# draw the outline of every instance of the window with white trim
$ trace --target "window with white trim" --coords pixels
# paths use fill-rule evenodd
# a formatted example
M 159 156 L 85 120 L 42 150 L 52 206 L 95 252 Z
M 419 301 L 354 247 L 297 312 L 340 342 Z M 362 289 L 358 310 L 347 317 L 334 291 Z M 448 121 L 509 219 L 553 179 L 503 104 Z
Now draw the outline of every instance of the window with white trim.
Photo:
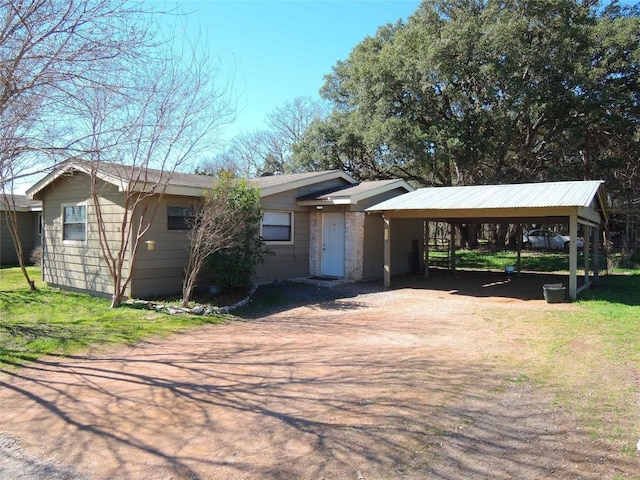
M 193 208 L 190 206 L 167 206 L 167 226 L 168 230 L 176 230 L 181 231 L 190 229 L 195 216 Z
M 261 235 L 263 240 L 268 243 L 278 243 L 282 244 L 289 243 L 293 243 L 293 212 L 286 212 L 264 211 L 261 227 Z
M 63 241 L 73 241 L 82 242 L 86 241 L 86 213 L 87 209 L 86 205 L 62 205 L 62 222 L 63 226 L 62 231 Z

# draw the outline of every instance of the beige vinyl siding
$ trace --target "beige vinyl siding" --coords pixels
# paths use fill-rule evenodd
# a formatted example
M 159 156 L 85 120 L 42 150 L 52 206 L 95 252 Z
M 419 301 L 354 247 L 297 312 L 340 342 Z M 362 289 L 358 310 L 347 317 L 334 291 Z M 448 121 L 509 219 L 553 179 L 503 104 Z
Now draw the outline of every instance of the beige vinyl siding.
M 383 222 L 381 214 L 367 214 L 365 218 L 364 250 L 363 261 L 363 279 L 369 279 L 382 278 L 384 270 L 384 245 L 383 241 L 384 229 Z M 407 192 L 402 188 L 398 188 L 366 199 L 353 206 L 352 210 L 363 211 L 373 205 Z M 398 247 L 398 256 L 406 247 L 406 243 L 402 241 Z M 409 247 L 411 251 L 411 245 L 409 242 Z M 396 239 L 393 238 L 394 244 Z M 415 236 L 415 229 L 413 232 Z
M 168 214 L 168 207 L 193 206 L 196 200 L 191 198 L 172 196 L 165 196 L 158 205 L 156 198 L 151 200 L 150 208 L 158 208 L 152 226 L 143 238 L 138 251 L 135 265 L 131 291 L 132 296 L 138 298 L 146 298 L 159 295 L 176 294 L 180 293 L 182 288 L 183 271 L 188 259 L 188 246 L 187 231 L 179 230 L 169 230 L 167 222 Z M 148 250 L 147 241 L 155 241 L 154 250 Z
M 417 240 L 419 259 L 423 249 L 423 239 L 424 225 L 422 219 L 391 219 L 391 230 L 392 234 L 391 239 L 391 275 L 402 275 L 410 273 L 410 269 L 411 263 L 409 258 L 412 253 L 414 239 Z
M 368 279 L 383 278 L 384 269 L 384 227 L 382 215 L 378 214 L 370 214 L 365 216 L 365 226 L 363 254 L 363 279 Z
M 23 252 L 23 260 L 28 263 L 32 251 L 35 246 L 35 236 L 38 232 L 33 230 L 35 226 L 34 217 L 37 219 L 38 213 L 32 212 L 16 212 L 19 237 L 22 244 Z M 5 265 L 18 265 L 18 258 L 6 220 L 6 212 L 0 212 L 0 264 Z
M 271 254 L 264 256 L 264 262 L 256 266 L 256 283 L 263 284 L 278 280 L 307 276 L 309 272 L 309 249 L 310 237 L 309 214 L 306 207 L 298 207 L 296 199 L 305 193 L 298 191 L 291 191 L 280 194 L 262 198 L 263 210 L 269 211 L 294 212 L 293 229 L 293 244 L 283 245 L 265 244 Z M 322 185 L 316 189 L 322 190 L 326 187 Z
M 89 176 L 80 173 L 62 177 L 38 195 L 43 201 L 43 280 L 51 285 L 82 291 L 88 291 L 107 296 L 112 295 L 113 285 L 99 242 L 96 219 L 96 211 L 90 197 Z M 112 185 L 102 184 L 100 206 L 111 248 L 115 250 L 119 249 L 121 223 L 124 212 L 122 205 L 122 195 Z M 62 234 L 63 223 L 62 214 L 63 205 L 82 204 L 87 206 L 86 240 L 82 242 L 73 242 L 63 241 Z M 125 264 L 125 275 L 129 266 Z
M 391 253 L 392 257 L 392 275 L 403 275 L 411 272 L 411 258 L 414 240 L 418 242 L 418 260 L 422 259 L 423 249 L 423 221 L 419 219 L 392 219 Z M 384 271 L 384 229 L 382 215 L 378 214 L 369 214 L 365 220 L 364 257 L 363 275 L 365 279 L 382 278 Z

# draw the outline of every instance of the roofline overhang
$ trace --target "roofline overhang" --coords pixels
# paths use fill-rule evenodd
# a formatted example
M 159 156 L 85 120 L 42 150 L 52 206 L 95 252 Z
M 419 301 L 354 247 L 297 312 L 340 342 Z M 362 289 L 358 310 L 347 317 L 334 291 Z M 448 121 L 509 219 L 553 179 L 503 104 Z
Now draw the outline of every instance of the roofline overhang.
M 323 199 L 307 200 L 297 201 L 298 206 L 320 206 L 343 205 L 354 205 L 358 203 L 349 198 L 343 198 L 329 199 Z
M 318 182 L 335 179 L 343 179 L 349 183 L 356 184 L 356 180 L 341 170 L 333 170 L 304 178 L 264 188 L 260 188 L 260 198 L 311 185 Z M 82 164 L 70 162 L 62 168 L 56 169 L 26 190 L 26 194 L 29 199 L 34 199 L 37 194 L 59 178 L 76 171 L 89 175 L 93 173 Z M 117 187 L 119 192 L 131 190 L 135 192 L 143 192 L 149 187 L 157 186 L 156 182 L 146 182 L 136 181 L 131 189 L 131 182 L 120 177 L 97 170 L 97 175 L 99 179 Z M 194 197 L 202 197 L 207 188 L 199 186 L 173 184 L 169 183 L 158 189 L 158 194 Z
M 437 210 L 433 209 L 397 210 L 367 210 L 368 213 L 378 213 L 389 219 L 414 218 L 420 218 L 431 221 L 445 221 L 451 223 L 524 223 L 538 221 L 542 219 L 550 221 L 565 221 L 572 216 L 577 216 L 579 223 L 593 225 L 600 225 L 604 223 L 602 217 L 599 212 L 593 209 L 584 207 L 530 207 L 532 208 L 488 209 L 471 209 L 463 210 L 447 209 Z
M 17 206 L 11 210 L 19 213 L 40 212 L 42 212 L 42 207 L 41 205 L 39 206 Z M 8 210 L 4 205 L 0 205 L 0 212 L 3 212 Z
M 327 198 L 300 200 L 297 202 L 299 206 L 315 206 L 338 205 L 354 205 L 363 200 L 399 188 L 404 188 L 407 193 L 415 190 L 406 181 L 399 179 L 384 185 L 352 195 L 348 195 L 340 194 L 344 189 L 336 191 L 336 195 L 332 197 L 331 193 L 322 195 L 322 196 Z
M 75 162 L 70 162 L 62 168 L 56 168 L 36 183 L 27 189 L 25 193 L 29 199 L 35 199 L 35 196 L 42 190 L 62 176 L 75 172 L 80 172 L 90 176 L 92 172 L 83 165 Z M 105 173 L 106 172 L 97 171 L 96 173 L 98 178 L 117 187 L 120 192 L 127 190 L 129 183 L 116 176 Z
M 263 197 L 270 196 L 310 185 L 323 181 L 337 179 L 342 179 L 353 185 L 357 184 L 357 182 L 353 177 L 340 170 L 325 171 L 321 174 L 315 175 L 300 179 L 264 188 L 260 188 L 261 193 L 260 196 Z

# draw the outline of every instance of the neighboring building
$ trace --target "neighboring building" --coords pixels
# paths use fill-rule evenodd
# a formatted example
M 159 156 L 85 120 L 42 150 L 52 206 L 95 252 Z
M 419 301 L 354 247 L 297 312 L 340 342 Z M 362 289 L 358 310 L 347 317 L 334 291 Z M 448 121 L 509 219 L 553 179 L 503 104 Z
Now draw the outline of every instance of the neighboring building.
M 26 195 L 12 195 L 9 201 L 13 203 L 17 220 L 19 237 L 22 244 L 24 262 L 29 263 L 31 254 L 35 248 L 41 245 L 42 232 L 41 221 L 41 213 L 42 209 L 40 201 L 28 199 Z M 19 263 L 18 258 L 7 221 L 7 211 L 9 206 L 4 204 L 4 197 L 0 194 L 0 265 L 16 265 Z
M 256 282 L 260 284 L 299 277 L 328 276 L 355 281 L 383 277 L 383 224 L 381 215 L 365 215 L 365 208 L 413 189 L 403 180 L 389 180 L 359 183 L 340 170 L 298 174 L 265 176 L 247 180 L 260 189 L 264 212 L 261 233 L 271 254 L 257 267 Z M 111 294 L 111 280 L 105 265 L 96 230 L 96 214 L 90 194 L 90 178 L 87 162 L 68 161 L 30 188 L 28 194 L 30 198 L 42 201 L 44 233 L 43 240 L 43 280 L 50 285 L 103 295 Z M 139 249 L 128 293 L 129 297 L 138 298 L 175 293 L 181 290 L 183 270 L 187 258 L 186 221 L 190 208 L 213 182 L 212 177 L 177 173 L 169 177 L 153 223 L 144 240 L 155 243 L 153 250 L 144 247 Z M 130 177 L 131 167 L 110 165 L 102 168 L 98 175 L 101 211 L 110 236 L 116 241 L 120 237 L 119 225 L 125 210 L 123 185 Z M 408 273 L 412 267 L 410 260 L 422 234 L 421 224 L 408 222 L 401 241 L 394 243 L 394 274 Z M 168 174 L 150 169 L 144 179 L 147 185 L 162 179 Z M 125 268 L 131 268 L 129 258 Z

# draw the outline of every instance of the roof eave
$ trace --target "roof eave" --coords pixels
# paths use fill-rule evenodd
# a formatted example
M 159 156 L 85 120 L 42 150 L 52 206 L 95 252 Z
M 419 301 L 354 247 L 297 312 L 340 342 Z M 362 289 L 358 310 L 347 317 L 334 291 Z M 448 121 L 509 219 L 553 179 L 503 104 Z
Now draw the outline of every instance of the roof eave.
M 320 206 L 343 205 L 352 205 L 357 203 L 348 198 L 342 197 L 340 198 L 317 199 L 309 200 L 303 200 L 296 202 L 300 206 Z
M 404 188 L 408 192 L 415 190 L 407 183 L 403 180 L 398 179 L 396 181 L 357 193 L 350 195 L 335 195 L 327 194 L 323 195 L 324 198 L 301 200 L 298 201 L 298 205 L 303 206 L 336 205 L 354 205 L 363 200 L 400 188 Z
M 92 172 L 81 164 L 71 162 L 60 169 L 55 169 L 25 191 L 28 198 L 33 200 L 38 193 L 64 175 L 77 171 L 91 176 Z M 127 191 L 129 184 L 122 178 L 99 171 L 96 173 L 98 178 L 117 187 L 120 192 Z
M 399 179 L 384 185 L 379 186 L 373 189 L 362 192 L 358 194 L 353 195 L 352 198 L 355 201 L 352 203 L 357 203 L 362 200 L 394 190 L 398 188 L 403 188 L 407 191 L 404 193 L 408 193 L 415 190 L 414 188 L 409 185 L 406 181 Z
M 319 182 L 336 179 L 343 179 L 349 183 L 357 184 L 356 180 L 344 172 L 339 170 L 325 172 L 324 173 L 313 176 L 281 184 L 263 188 L 261 188 L 260 196 L 263 197 L 269 196 L 281 193 L 314 184 Z

